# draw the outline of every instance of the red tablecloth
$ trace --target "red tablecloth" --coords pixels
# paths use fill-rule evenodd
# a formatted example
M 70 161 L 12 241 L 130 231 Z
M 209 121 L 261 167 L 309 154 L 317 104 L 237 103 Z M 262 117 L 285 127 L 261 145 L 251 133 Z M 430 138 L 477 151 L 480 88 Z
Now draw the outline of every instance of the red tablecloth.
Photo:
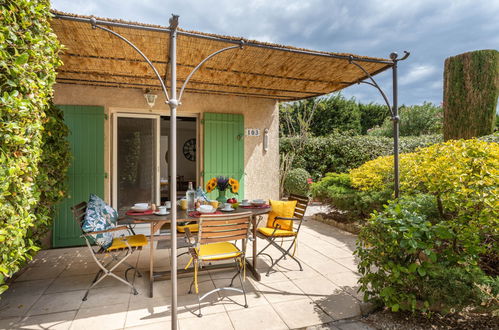
M 198 211 L 192 211 L 188 213 L 188 216 L 193 217 L 194 217 L 198 218 L 202 216 L 202 213 Z M 222 214 L 222 212 L 218 210 L 213 213 L 207 213 L 210 214 Z
M 126 215 L 133 215 L 131 216 L 138 215 L 148 215 L 153 214 L 153 211 L 152 210 L 142 211 L 136 211 L 130 210 L 126 212 Z
M 264 205 L 256 206 L 252 205 L 246 206 L 242 206 L 240 205 L 241 208 L 252 209 L 261 209 L 270 208 L 270 205 L 266 204 L 262 204 Z

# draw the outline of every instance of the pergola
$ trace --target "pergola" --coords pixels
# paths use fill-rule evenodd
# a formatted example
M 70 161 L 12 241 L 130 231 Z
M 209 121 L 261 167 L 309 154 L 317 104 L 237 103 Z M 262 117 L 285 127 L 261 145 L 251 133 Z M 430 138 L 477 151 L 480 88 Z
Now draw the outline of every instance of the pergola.
M 149 89 L 160 89 L 164 93 L 165 99 L 170 108 L 170 169 L 171 185 L 176 187 L 176 110 L 181 104 L 183 92 L 244 96 L 289 101 L 319 96 L 340 90 L 357 83 L 364 83 L 374 86 L 380 91 L 392 114 L 394 129 L 395 197 L 398 197 L 398 143 L 397 62 L 408 57 L 408 52 L 400 60 L 394 52 L 386 59 L 347 54 L 316 51 L 232 37 L 183 30 L 178 27 L 178 16 L 172 15 L 169 27 L 82 16 L 53 11 L 52 27 L 65 48 L 61 56 L 64 65 L 58 69 L 57 83 L 66 84 Z M 372 76 L 391 68 L 393 72 L 393 98 L 392 105 Z M 172 330 L 177 328 L 177 270 L 176 258 L 172 258 L 171 264 L 172 276 Z M 172 207 L 172 228 L 176 228 L 176 208 Z M 177 242 L 172 238 L 172 256 L 176 256 Z M 171 189 L 171 201 L 177 200 L 176 191 Z M 178 90 L 177 83 L 183 85 Z

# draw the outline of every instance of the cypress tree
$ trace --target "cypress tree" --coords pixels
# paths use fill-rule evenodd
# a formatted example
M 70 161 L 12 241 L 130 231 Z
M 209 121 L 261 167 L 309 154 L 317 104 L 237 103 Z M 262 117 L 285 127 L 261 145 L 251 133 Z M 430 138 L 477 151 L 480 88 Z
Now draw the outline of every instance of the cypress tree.
M 443 128 L 445 140 L 477 137 L 493 133 L 495 125 L 496 108 L 499 94 L 499 50 L 479 50 L 450 57 L 445 60 L 444 81 L 444 121 Z

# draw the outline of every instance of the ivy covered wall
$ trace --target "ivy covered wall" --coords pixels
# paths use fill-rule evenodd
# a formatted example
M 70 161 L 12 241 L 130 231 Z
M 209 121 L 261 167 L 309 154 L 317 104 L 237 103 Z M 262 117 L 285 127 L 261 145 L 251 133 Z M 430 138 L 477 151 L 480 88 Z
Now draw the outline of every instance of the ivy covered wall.
M 50 155 L 43 155 L 43 145 L 46 141 L 42 136 L 44 124 L 51 123 L 46 114 L 52 94 L 52 88 L 56 78 L 56 68 L 61 64 L 58 55 L 60 46 L 50 27 L 50 2 L 45 0 L 1 0 L 0 5 L 0 90 L 0 293 L 6 289 L 5 280 L 16 272 L 39 248 L 37 242 L 42 231 L 37 230 L 40 221 L 46 222 L 49 216 L 48 211 L 40 209 L 39 201 L 54 184 L 48 179 L 47 170 L 40 170 L 40 160 L 45 159 L 44 163 L 48 164 L 46 160 Z M 57 175 L 64 181 L 64 171 Z

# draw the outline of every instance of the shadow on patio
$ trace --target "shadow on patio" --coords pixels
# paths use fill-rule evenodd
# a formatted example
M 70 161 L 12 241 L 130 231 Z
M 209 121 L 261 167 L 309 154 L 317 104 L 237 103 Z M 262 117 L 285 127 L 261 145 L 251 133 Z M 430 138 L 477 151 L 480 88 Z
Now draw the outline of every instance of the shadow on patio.
M 355 246 L 355 236 L 319 222 L 307 220 L 300 233 L 297 256 L 302 262 L 304 270 L 300 271 L 293 260 L 283 260 L 273 273 L 268 276 L 263 275 L 269 264 L 265 257 L 259 258 L 259 270 L 262 274 L 262 281 L 256 282 L 248 275 L 245 284 L 249 306 L 246 310 L 240 305 L 244 303 L 243 294 L 228 292 L 215 294 L 203 304 L 203 317 L 199 318 L 193 313 L 197 308 L 197 295 L 188 293 L 191 277 L 181 277 L 178 282 L 179 328 L 184 329 L 209 327 L 211 329 L 292 329 L 326 324 L 328 328 L 342 328 L 341 324 L 334 321 L 359 317 L 362 309 L 361 294 L 357 293 L 357 281 L 356 264 L 352 252 Z M 125 328 L 160 329 L 170 328 L 170 281 L 155 282 L 154 298 L 148 298 L 148 278 L 134 277 L 134 283 L 140 293 L 134 296 L 126 286 L 111 278 L 106 278 L 90 293 L 87 301 L 82 302 L 81 298 L 98 269 L 85 247 L 41 251 L 25 270 L 12 283 L 10 289 L 0 297 L 0 329 L 121 329 Z M 225 271 L 211 271 L 200 276 L 200 293 L 229 283 L 232 274 Z M 149 249 L 145 249 L 132 257 L 141 270 L 147 270 Z M 157 249 L 156 254 L 156 265 L 169 265 L 169 249 Z M 188 259 L 186 255 L 179 260 L 179 265 L 185 265 Z M 260 248 L 264 242 L 258 241 Z

